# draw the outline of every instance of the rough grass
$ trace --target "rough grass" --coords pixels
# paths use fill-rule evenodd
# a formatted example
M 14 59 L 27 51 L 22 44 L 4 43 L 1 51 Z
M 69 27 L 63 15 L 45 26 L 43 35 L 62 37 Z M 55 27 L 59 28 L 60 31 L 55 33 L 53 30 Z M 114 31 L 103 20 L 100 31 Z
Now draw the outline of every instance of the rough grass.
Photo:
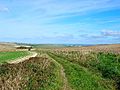
M 54 51 L 50 51 L 55 54 L 56 54 L 61 57 L 63 58 L 63 59 L 75 64 L 79 64 L 78 65 L 88 69 L 88 70 L 94 74 L 100 75 L 102 79 L 103 78 L 108 82 L 114 81 L 113 82 L 114 84 L 113 87 L 111 83 L 111 87 L 115 88 L 114 87 L 118 90 L 120 90 L 120 54 L 111 53 L 101 52 L 94 52 L 84 53 L 77 51 L 58 51 L 60 52 L 56 51 L 58 52 Z
M 37 57 L 33 58 L 30 58 L 30 59 L 18 64 L 4 64 L 0 65 L 0 90 L 60 90 L 60 88 L 61 88 L 63 84 L 62 83 L 61 78 L 59 74 L 59 67 L 57 66 L 47 58 L 45 57 Z
M 67 78 L 68 84 L 73 90 L 120 90 L 120 55 L 111 53 L 95 52 L 84 53 L 77 51 L 54 51 L 53 49 L 45 50 L 38 49 L 38 51 L 35 51 L 38 53 L 38 57 L 33 58 L 29 58 L 31 59 L 25 61 L 18 64 L 4 64 L 0 65 L 0 90 L 47 90 L 63 90 L 63 83 L 62 81 L 63 79 L 60 74 L 60 68 L 61 64 L 63 66 L 66 78 Z M 55 60 L 55 62 L 49 58 L 42 55 L 43 54 L 47 54 Z
M 12 52 L 0 52 L 0 63 L 3 63 L 8 61 L 17 59 L 28 55 L 30 54 L 26 51 L 14 51 Z
M 114 88 L 113 83 L 109 81 L 109 82 L 101 77 L 100 75 L 96 75 L 90 72 L 88 69 L 81 66 L 77 64 L 72 63 L 67 60 L 64 58 L 60 56 L 58 56 L 54 54 L 49 53 L 50 56 L 60 63 L 64 67 L 67 78 L 71 87 L 72 88 L 76 90 L 114 90 Z

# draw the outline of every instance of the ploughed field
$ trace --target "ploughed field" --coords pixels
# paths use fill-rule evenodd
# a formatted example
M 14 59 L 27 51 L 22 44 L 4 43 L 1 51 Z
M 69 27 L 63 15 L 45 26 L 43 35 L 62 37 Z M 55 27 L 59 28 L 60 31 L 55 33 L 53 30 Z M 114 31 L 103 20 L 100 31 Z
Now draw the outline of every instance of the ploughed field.
M 36 47 L 35 53 L 36 52 L 38 53 L 37 57 L 31 58 L 23 62 L 16 64 L 9 64 L 5 63 L 0 65 L 0 90 L 120 90 L 120 45 L 103 45 L 99 46 L 81 47 L 58 48 L 54 48 L 48 49 Z

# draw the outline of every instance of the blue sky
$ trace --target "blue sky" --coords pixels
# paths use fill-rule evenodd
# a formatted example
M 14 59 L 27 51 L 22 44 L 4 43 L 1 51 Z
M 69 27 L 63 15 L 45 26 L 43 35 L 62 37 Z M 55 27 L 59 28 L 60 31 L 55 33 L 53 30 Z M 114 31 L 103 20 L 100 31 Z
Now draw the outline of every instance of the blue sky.
M 120 0 L 0 0 L 0 41 L 3 42 L 3 41 L 10 42 L 14 42 L 35 43 L 44 43 L 63 44 L 67 44 L 71 43 L 78 44 L 99 44 L 120 43 Z

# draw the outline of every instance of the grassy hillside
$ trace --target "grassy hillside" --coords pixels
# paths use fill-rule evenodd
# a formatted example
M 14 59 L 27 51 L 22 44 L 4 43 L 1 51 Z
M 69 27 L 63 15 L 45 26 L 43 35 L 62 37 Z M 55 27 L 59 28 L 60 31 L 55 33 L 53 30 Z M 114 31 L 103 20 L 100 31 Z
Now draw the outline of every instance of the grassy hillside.
M 12 90 L 10 89 L 17 90 L 66 90 L 120 90 L 120 58 L 119 49 L 115 49 L 115 51 L 111 49 L 110 48 L 110 52 L 107 51 L 109 51 L 108 47 L 106 52 L 105 46 L 104 49 L 100 50 L 102 47 L 96 49 L 92 51 L 88 51 L 92 48 L 90 46 L 88 50 L 87 52 L 87 47 L 81 49 L 73 48 L 50 48 L 48 49 L 44 48 L 36 47 L 35 52 L 36 52 L 38 53 L 37 57 L 33 58 L 17 64 L 4 64 L 0 65 L 0 84 L 1 82 L 0 89 L 6 88 L 4 89 L 7 90 Z

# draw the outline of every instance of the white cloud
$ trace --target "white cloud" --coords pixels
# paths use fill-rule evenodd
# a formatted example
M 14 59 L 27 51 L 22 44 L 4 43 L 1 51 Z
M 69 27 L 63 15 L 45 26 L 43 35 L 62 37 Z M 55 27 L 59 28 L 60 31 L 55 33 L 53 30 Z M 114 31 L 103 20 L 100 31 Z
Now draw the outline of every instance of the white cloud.
M 0 6 L 0 12 L 8 12 L 10 10 L 6 7 L 4 7 Z
M 120 38 L 120 31 L 107 30 L 103 30 L 99 33 L 95 33 L 87 34 L 78 35 L 83 38 L 87 38 L 90 39 L 91 38 L 96 39 L 100 39 L 109 37 L 116 38 Z
M 54 19 L 63 17 L 67 17 L 71 16 L 78 15 L 88 14 L 88 12 L 93 11 L 100 11 L 109 10 L 115 8 L 120 8 L 120 1 L 118 0 L 113 0 L 115 1 L 109 0 L 59 0 L 61 1 L 57 0 L 13 0 L 14 5 L 9 5 L 9 6 L 13 11 L 18 13 L 18 16 L 17 16 L 13 19 L 17 20 L 21 20 L 25 19 L 27 20 L 29 14 L 29 17 L 34 20 L 35 19 L 39 19 L 42 21 L 40 22 L 54 21 Z M 0 11 L 8 11 L 9 9 L 5 7 L 0 7 Z M 25 8 L 21 10 L 21 9 L 19 8 L 23 7 Z M 18 11 L 14 11 L 14 9 L 15 7 L 15 10 L 19 10 Z
M 100 33 L 104 36 L 111 36 L 120 37 L 120 31 L 107 30 L 104 30 Z
M 21 3 L 18 5 L 22 5 L 29 6 L 29 9 L 27 13 L 30 12 L 28 13 L 44 12 L 44 15 L 43 13 L 41 14 L 36 15 L 36 17 L 42 17 L 40 16 L 47 18 L 45 17 L 52 18 L 63 17 L 75 15 L 81 15 L 89 12 L 90 11 L 94 10 L 98 11 L 102 11 L 111 9 L 116 8 L 120 8 L 120 1 L 118 0 L 113 0 L 115 1 L 109 0 L 59 0 L 61 1 L 57 0 L 33 0 L 35 1 L 30 0 L 28 3 L 26 0 L 25 1 L 21 0 L 22 1 L 16 1 L 17 3 Z M 28 9 L 23 9 L 26 10 Z M 23 15 L 25 15 L 24 13 Z
M 54 0 L 53 1 L 53 2 L 46 4 L 41 6 L 41 8 L 45 9 L 47 11 L 46 14 L 49 15 L 54 16 L 52 17 L 69 16 L 79 14 L 88 13 L 88 11 L 94 10 L 98 10 L 103 11 L 101 10 L 111 9 L 117 7 L 119 7 L 120 6 L 119 2 L 118 4 L 116 0 L 113 5 L 113 1 L 112 3 L 111 0 L 83 0 L 85 1 L 81 0 L 77 0 L 63 1 L 64 2 L 58 1 L 54 2 Z

